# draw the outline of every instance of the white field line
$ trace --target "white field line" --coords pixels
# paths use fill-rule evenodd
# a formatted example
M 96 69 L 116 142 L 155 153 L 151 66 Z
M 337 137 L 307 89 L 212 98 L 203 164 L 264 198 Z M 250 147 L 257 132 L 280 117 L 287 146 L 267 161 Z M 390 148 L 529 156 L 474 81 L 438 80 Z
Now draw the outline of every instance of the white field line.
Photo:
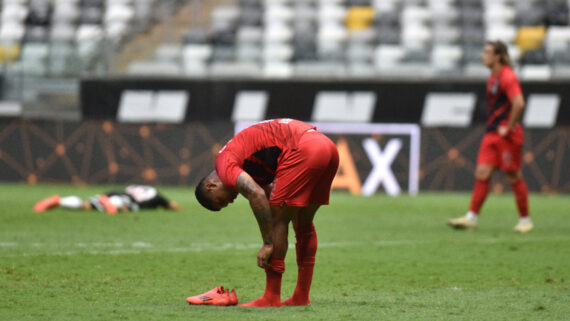
M 0 253 L 0 257 L 15 257 L 48 255 L 57 256 L 70 256 L 82 254 L 99 255 L 120 255 L 154 253 L 166 252 L 167 253 L 179 253 L 213 251 L 244 250 L 254 250 L 259 248 L 260 244 L 257 243 L 253 244 L 226 243 L 222 244 L 208 243 L 195 243 L 191 244 L 187 247 L 181 247 L 165 248 L 141 241 L 131 243 L 113 242 L 97 242 L 87 243 L 83 242 L 66 245 L 71 249 L 66 251 L 56 250 L 54 252 L 53 248 L 60 248 L 67 244 L 55 243 L 38 243 L 24 244 L 16 242 L 0 242 L 0 252 L 2 249 L 13 250 L 23 250 L 23 253 Z M 491 239 L 464 240 L 460 241 L 452 240 L 429 240 L 425 241 L 419 240 L 386 240 L 370 242 L 320 242 L 318 246 L 322 248 L 369 247 L 384 247 L 440 243 L 451 244 L 489 244 L 512 243 L 524 243 L 558 241 L 570 241 L 570 238 L 508 239 L 503 239 L 489 238 Z M 294 249 L 295 244 L 289 244 L 289 247 Z M 32 252 L 25 252 L 30 249 L 36 250 Z

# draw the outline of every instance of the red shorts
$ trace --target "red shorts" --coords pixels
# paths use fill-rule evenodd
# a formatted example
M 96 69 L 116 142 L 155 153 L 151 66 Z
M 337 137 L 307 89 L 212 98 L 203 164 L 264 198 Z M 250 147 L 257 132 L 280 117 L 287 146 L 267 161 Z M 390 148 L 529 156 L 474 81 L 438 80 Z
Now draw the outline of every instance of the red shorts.
M 487 164 L 507 172 L 518 171 L 521 167 L 523 139 L 523 131 L 521 126 L 517 125 L 506 137 L 502 137 L 495 131 L 486 133 L 483 138 L 480 147 L 477 162 L 477 164 Z
M 339 165 L 339 158 L 337 149 L 335 145 L 328 137 L 317 131 L 311 131 L 304 133 L 299 142 L 298 148 L 287 152 L 281 156 L 273 183 L 274 185 L 269 200 L 270 205 L 303 207 L 313 204 L 327 205 L 329 201 L 331 186 Z

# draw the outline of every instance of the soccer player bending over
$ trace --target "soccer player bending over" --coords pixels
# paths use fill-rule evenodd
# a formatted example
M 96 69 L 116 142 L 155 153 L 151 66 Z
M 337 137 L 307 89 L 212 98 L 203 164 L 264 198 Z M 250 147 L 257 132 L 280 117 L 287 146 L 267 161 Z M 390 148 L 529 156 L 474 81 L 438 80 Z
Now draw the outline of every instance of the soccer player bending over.
M 475 182 L 469 211 L 462 217 L 448 220 L 448 224 L 455 228 L 476 228 L 478 215 L 488 193 L 490 180 L 494 172 L 499 168 L 504 171 L 514 193 L 520 218 L 518 223 L 514 228 L 515 232 L 525 233 L 533 230 L 533 225 L 529 216 L 528 201 L 528 190 L 521 171 L 521 164 L 523 140 L 523 129 L 519 123 L 525 104 L 520 84 L 512 68 L 506 45 L 500 41 L 489 41 L 485 45 L 482 52 L 482 61 L 491 71 L 486 90 L 488 102 L 488 117 L 486 125 L 486 131 L 480 146 L 475 173 Z
M 238 192 L 247 198 L 260 228 L 263 244 L 257 255 L 257 265 L 266 271 L 266 286 L 264 295 L 258 299 L 240 306 L 251 307 L 277 307 L 283 305 L 310 305 L 309 296 L 317 247 L 317 237 L 313 221 L 314 216 L 320 205 L 328 205 L 331 185 L 338 168 L 339 158 L 337 149 L 333 142 L 313 126 L 300 121 L 289 119 L 275 119 L 256 124 L 241 131 L 220 150 L 215 162 L 215 170 L 201 180 L 195 191 L 197 200 L 206 208 L 215 211 L 225 207 L 237 197 Z M 291 221 L 295 230 L 298 273 L 297 285 L 292 296 L 284 302 L 280 302 L 281 280 L 286 267 L 284 261 L 288 247 L 288 226 Z

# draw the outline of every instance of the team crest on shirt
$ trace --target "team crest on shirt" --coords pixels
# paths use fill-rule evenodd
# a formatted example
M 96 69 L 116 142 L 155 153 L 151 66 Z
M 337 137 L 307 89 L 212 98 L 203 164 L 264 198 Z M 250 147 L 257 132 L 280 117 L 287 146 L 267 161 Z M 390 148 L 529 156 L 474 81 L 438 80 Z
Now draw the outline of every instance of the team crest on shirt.
M 499 82 L 498 78 L 495 78 L 491 87 L 491 94 L 493 95 L 497 94 L 499 87 Z

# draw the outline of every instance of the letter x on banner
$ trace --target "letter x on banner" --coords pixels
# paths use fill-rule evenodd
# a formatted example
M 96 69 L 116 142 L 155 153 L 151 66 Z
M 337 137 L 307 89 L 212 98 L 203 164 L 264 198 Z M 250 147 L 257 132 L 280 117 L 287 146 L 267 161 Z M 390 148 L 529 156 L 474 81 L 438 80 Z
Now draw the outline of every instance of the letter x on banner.
M 338 134 L 371 135 L 377 134 L 388 135 L 410 135 L 408 194 L 415 195 L 419 192 L 420 145 L 421 133 L 420 125 L 415 124 L 354 123 L 310 123 L 316 126 L 319 131 L 326 134 Z M 402 143 L 400 139 L 390 139 L 384 149 L 381 149 L 376 140 L 370 138 L 363 140 L 363 147 L 372 164 L 373 167 L 362 188 L 362 195 L 369 196 L 375 193 L 379 186 L 383 185 L 388 195 L 397 196 L 401 190 L 399 185 L 391 169 L 391 165 L 402 147 Z M 254 122 L 236 122 L 234 130 L 236 134 L 240 131 L 256 123 Z

